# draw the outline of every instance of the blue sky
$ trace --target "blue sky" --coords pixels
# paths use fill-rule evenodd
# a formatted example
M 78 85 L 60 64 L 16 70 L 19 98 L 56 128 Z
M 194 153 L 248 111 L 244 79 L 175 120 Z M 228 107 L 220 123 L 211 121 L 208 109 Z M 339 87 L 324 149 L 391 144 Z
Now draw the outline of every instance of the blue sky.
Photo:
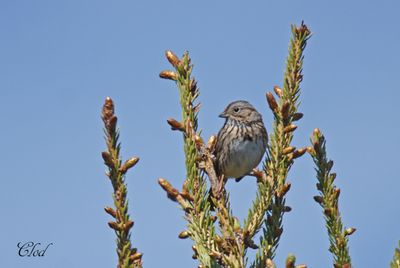
M 106 224 L 110 219 L 103 210 L 104 206 L 112 204 L 111 185 L 106 177 L 100 153 L 104 148 L 100 110 L 106 95 L 114 99 L 120 126 L 123 158 L 140 155 L 141 161 L 127 176 L 131 216 L 136 222 L 132 233 L 133 242 L 143 254 L 145 267 L 194 267 L 190 240 L 180 241 L 176 235 L 186 227 L 182 212 L 169 201 L 157 183 L 157 178 L 165 177 L 178 187 L 184 178 L 184 167 L 181 135 L 170 131 L 165 119 L 180 116 L 177 91 L 173 83 L 158 78 L 159 71 L 170 67 L 164 57 L 165 49 L 171 49 L 179 55 L 188 49 L 195 65 L 194 74 L 200 85 L 202 106 L 199 122 L 205 136 L 216 133 L 224 122 L 217 116 L 230 101 L 241 99 L 249 100 L 262 114 L 267 128 L 271 130 L 272 116 L 263 96 L 275 85 L 281 85 L 290 34 L 290 24 L 305 21 L 313 32 L 305 57 L 300 110 L 305 114 L 295 134 L 294 145 L 300 147 L 308 144 L 312 130 L 317 126 L 326 134 L 328 154 L 335 162 L 334 170 L 338 173 L 336 183 L 341 188 L 340 205 L 344 224 L 359 229 L 350 239 L 350 252 L 355 267 L 388 267 L 400 234 L 398 153 L 400 148 L 399 97 L 400 29 L 398 25 L 399 1 L 370 1 L 229 1 L 105 1 L 74 0 L 66 1 L 4 1 L 0 2 L 0 90 L 2 125 L 0 134 L 1 166 L 0 208 L 2 212 L 0 235 L 0 267 L 116 267 L 115 236 Z M 286 203 L 294 209 L 284 217 L 284 231 L 276 259 L 277 266 L 282 267 L 288 253 L 295 253 L 299 263 L 306 263 L 310 267 L 330 267 L 332 262 L 321 210 L 312 197 L 317 194 L 316 181 L 311 158 L 306 155 L 294 164 L 288 179 L 293 184 Z M 250 177 L 239 184 L 229 182 L 234 212 L 243 220 L 255 192 L 255 183 Z M 22 258 L 17 255 L 17 244 L 21 240 L 53 244 L 42 258 Z

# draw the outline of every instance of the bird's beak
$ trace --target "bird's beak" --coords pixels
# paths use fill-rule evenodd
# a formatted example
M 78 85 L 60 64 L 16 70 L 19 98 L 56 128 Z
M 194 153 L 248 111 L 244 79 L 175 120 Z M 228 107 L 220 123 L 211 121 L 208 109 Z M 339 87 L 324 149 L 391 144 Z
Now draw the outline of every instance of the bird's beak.
M 225 112 L 222 113 L 218 116 L 221 118 L 227 118 L 228 117 Z

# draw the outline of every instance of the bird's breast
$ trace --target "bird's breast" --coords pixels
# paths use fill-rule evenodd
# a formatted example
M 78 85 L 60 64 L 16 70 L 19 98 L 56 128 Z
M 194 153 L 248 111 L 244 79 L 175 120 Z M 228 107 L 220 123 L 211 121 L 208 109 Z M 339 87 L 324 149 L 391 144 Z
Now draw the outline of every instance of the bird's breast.
M 261 138 L 254 139 L 237 139 L 232 142 L 229 155 L 228 157 L 230 158 L 229 164 L 226 168 L 225 172 L 225 176 L 234 178 L 238 178 L 250 173 L 252 169 L 256 167 L 261 160 L 264 154 L 265 150 L 265 146 Z

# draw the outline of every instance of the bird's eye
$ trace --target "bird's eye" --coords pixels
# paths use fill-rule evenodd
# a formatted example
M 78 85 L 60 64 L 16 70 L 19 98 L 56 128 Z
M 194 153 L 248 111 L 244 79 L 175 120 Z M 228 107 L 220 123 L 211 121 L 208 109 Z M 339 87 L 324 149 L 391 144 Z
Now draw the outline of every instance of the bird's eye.
M 233 109 L 235 113 L 239 112 L 240 108 L 238 107 L 236 107 Z

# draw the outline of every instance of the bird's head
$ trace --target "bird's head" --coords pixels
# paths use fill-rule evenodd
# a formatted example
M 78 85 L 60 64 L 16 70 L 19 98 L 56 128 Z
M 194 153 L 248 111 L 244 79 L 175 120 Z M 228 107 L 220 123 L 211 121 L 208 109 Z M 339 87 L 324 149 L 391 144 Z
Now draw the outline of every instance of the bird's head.
M 262 119 L 261 115 L 258 112 L 249 102 L 241 100 L 237 101 L 235 101 L 229 104 L 225 109 L 219 116 L 219 117 L 223 118 L 236 120 L 246 122 L 252 122 L 261 121 Z

